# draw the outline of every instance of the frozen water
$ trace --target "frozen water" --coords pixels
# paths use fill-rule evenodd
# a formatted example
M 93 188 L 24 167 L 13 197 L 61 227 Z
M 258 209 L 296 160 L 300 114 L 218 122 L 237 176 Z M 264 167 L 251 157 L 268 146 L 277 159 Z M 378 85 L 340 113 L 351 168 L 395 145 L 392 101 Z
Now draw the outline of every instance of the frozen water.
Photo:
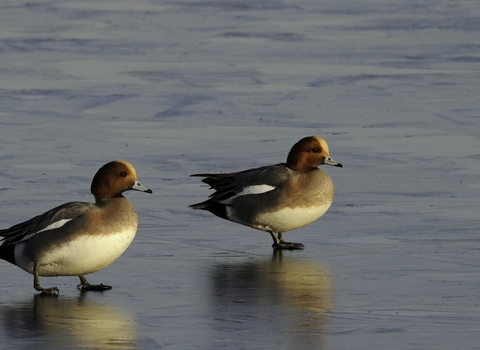
M 88 187 L 97 168 L 113 159 L 126 159 L 136 167 L 140 182 L 153 190 L 154 194 L 128 193 L 140 216 L 138 235 L 124 255 L 109 267 L 88 277 L 90 282 L 114 285 L 110 292 L 82 294 L 75 289 L 78 278 L 59 277 L 45 280 L 61 288 L 59 298 L 34 297 L 33 277 L 1 260 L 0 265 L 0 348 L 17 349 L 132 349 L 478 349 L 480 345 L 479 179 L 480 167 L 480 2 L 469 0 L 386 1 L 374 0 L 224 1 L 210 0 L 160 1 L 9 1 L 0 3 L 0 158 L 1 228 L 8 227 L 67 201 L 92 199 Z M 336 186 L 336 199 L 324 218 L 285 237 L 305 244 L 305 251 L 272 255 L 270 235 L 187 209 L 188 205 L 204 199 L 210 192 L 189 174 L 209 171 L 228 172 L 284 161 L 291 146 L 303 136 L 317 134 L 327 139 L 333 159 L 343 163 L 344 169 L 326 167 Z

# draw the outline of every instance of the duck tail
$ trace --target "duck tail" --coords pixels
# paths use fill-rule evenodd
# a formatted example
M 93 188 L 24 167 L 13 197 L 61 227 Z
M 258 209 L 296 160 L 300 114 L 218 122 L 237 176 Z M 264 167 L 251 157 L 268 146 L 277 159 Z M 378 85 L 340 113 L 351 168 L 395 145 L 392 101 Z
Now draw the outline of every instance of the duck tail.
M 215 201 L 208 200 L 203 202 L 190 205 L 189 207 L 195 210 L 206 210 L 219 217 L 223 219 L 227 219 L 228 221 L 227 216 L 226 205 L 224 204 L 219 203 Z
M 16 265 L 15 258 L 14 249 L 15 251 L 15 244 L 6 244 L 5 245 L 3 241 L 0 241 L 0 259 L 5 260 L 11 263 L 12 264 Z

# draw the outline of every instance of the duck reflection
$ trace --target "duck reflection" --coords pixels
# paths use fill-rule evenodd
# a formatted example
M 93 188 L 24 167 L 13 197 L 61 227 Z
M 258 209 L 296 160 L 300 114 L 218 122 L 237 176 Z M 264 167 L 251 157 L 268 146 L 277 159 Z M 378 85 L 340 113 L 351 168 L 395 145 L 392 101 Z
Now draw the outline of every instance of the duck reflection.
M 34 296 L 33 301 L 29 301 L 11 305 L 4 305 L 0 307 L 1 316 L 5 333 L 8 337 L 8 343 L 13 344 L 16 349 L 26 349 L 34 346 L 39 349 L 44 348 L 54 349 L 81 348 L 110 349 L 129 349 L 136 348 L 136 333 L 134 320 L 131 316 L 119 309 L 97 299 L 93 300 L 84 295 L 74 298 L 39 294 Z
M 327 313 L 332 308 L 331 283 L 327 268 L 323 266 L 304 259 L 295 258 L 278 250 L 271 259 L 263 260 L 249 260 L 236 263 L 214 265 L 212 284 L 214 298 L 213 308 L 218 322 L 216 326 L 224 338 L 232 330 L 239 331 L 243 330 L 248 333 L 261 333 L 264 340 L 272 345 L 276 343 L 284 345 L 290 344 L 290 348 L 315 349 L 321 349 L 324 343 L 328 320 Z

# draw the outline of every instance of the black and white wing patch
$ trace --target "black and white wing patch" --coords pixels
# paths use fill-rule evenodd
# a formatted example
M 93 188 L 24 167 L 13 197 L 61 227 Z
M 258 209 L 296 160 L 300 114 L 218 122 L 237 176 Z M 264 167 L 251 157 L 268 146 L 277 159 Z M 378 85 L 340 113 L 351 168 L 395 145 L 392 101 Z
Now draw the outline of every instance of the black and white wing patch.
M 80 202 L 72 202 L 64 204 L 45 213 L 37 216 L 27 221 L 15 225 L 7 229 L 0 230 L 0 245 L 14 244 L 23 241 L 27 240 L 34 235 L 63 226 L 64 224 L 86 212 L 93 204 Z
M 220 174 L 196 174 L 191 176 L 205 177 L 201 180 L 216 191 L 209 196 L 209 202 L 215 201 L 224 204 L 228 204 L 235 197 L 244 195 L 265 193 L 273 190 L 285 182 L 287 175 L 286 173 L 287 169 L 284 163 L 278 165 L 262 167 L 248 170 L 236 173 Z

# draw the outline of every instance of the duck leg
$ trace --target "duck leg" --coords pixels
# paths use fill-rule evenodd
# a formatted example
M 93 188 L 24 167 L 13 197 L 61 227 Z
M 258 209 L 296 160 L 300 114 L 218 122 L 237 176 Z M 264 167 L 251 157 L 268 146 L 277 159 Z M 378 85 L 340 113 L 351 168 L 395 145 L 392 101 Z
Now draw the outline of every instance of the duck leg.
M 275 249 L 281 249 L 296 250 L 300 250 L 304 249 L 304 245 L 300 243 L 285 242 L 283 239 L 283 233 L 279 232 L 276 236 L 274 231 L 268 231 L 271 235 L 274 242 L 271 246 Z
M 81 289 L 83 291 L 102 291 L 112 289 L 112 287 L 110 286 L 101 284 L 97 285 L 93 285 L 89 283 L 83 275 L 79 275 L 80 280 L 80 284 L 78 286 L 77 284 L 77 289 Z
M 38 274 L 39 267 L 39 263 L 37 261 L 34 265 L 34 289 L 43 293 L 48 294 L 55 294 L 55 293 L 59 294 L 59 289 L 55 286 L 49 288 L 45 288 L 41 287 Z

